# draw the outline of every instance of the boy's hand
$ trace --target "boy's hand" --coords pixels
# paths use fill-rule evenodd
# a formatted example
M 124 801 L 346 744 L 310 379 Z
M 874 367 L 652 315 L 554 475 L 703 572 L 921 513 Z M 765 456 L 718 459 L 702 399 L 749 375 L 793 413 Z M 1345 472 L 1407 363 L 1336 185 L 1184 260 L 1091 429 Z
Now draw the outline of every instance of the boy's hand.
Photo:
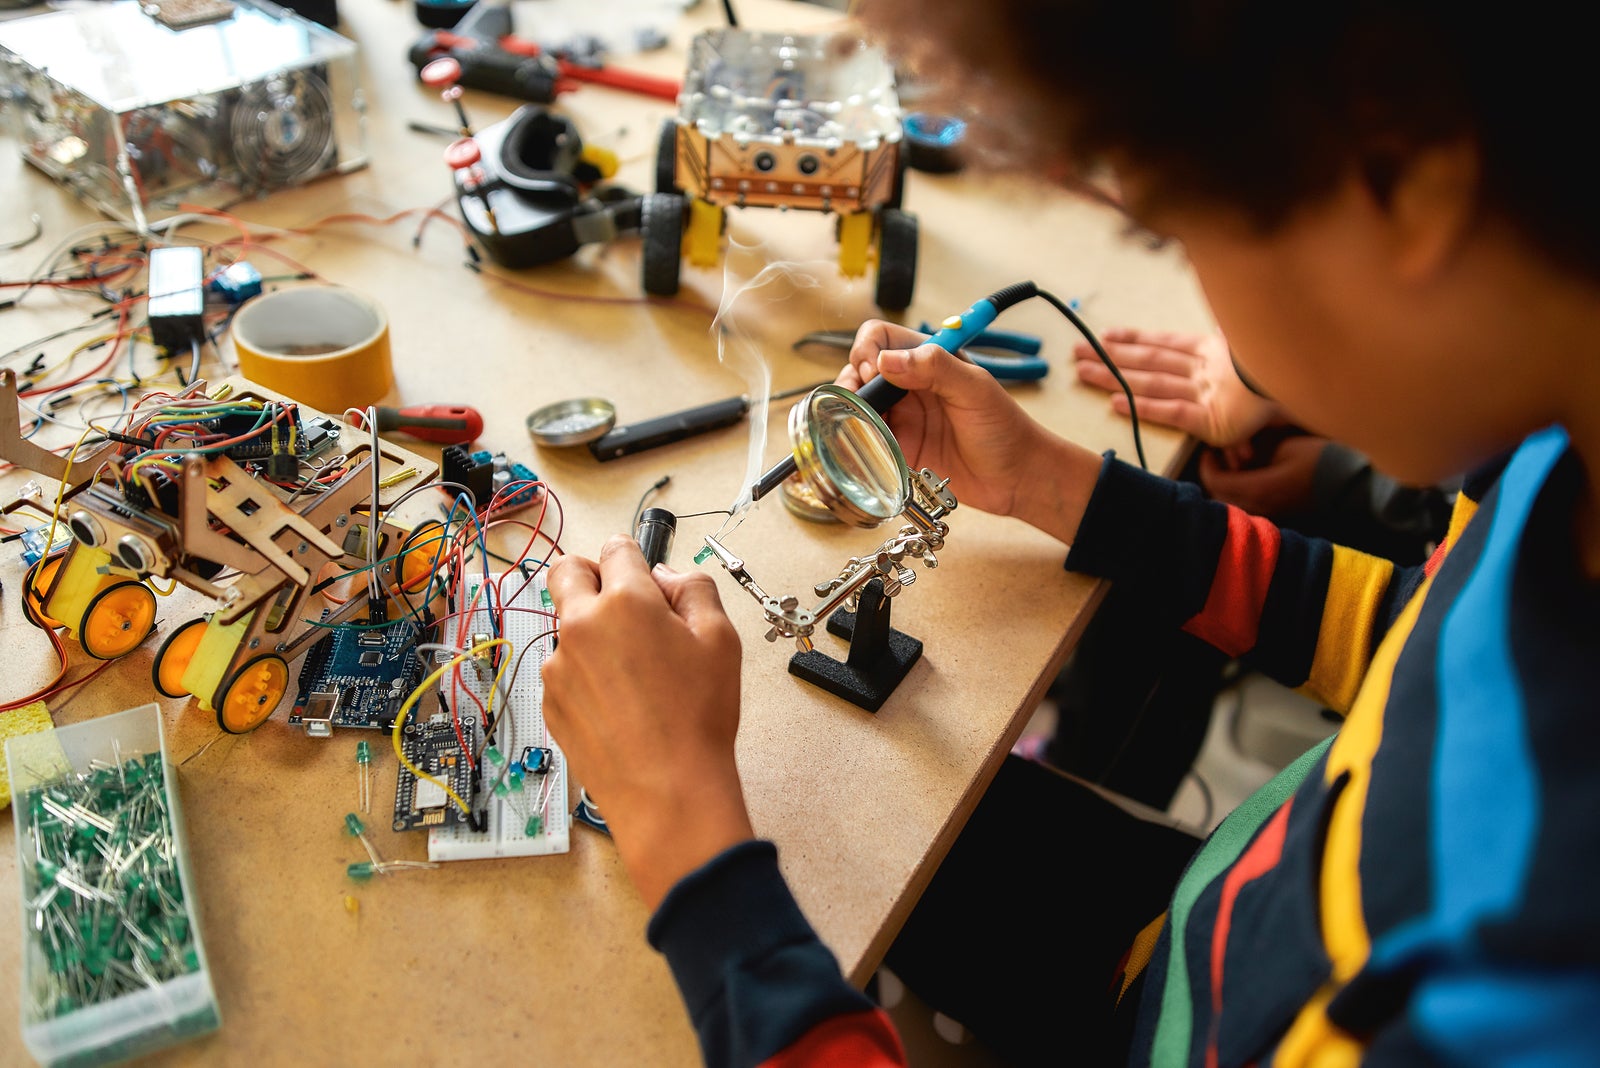
M 911 392 L 885 416 L 913 470 L 925 467 L 948 479 L 959 501 L 990 513 L 1016 516 L 1066 541 L 1071 540 L 1098 472 L 1099 457 L 1048 432 L 1028 415 L 1002 385 L 986 371 L 925 342 L 924 334 L 880 320 L 869 320 L 858 330 L 847 366 L 839 373 L 838 383 L 854 390 L 881 372 L 891 383 Z
M 1304 435 L 1293 435 L 1280 439 L 1266 456 L 1256 453 L 1252 466 L 1237 467 L 1230 465 L 1226 457 L 1209 449 L 1200 456 L 1198 472 L 1200 484 L 1214 498 L 1236 506 L 1252 514 L 1275 518 L 1312 509 L 1314 477 L 1322 451 L 1329 443 L 1326 438 Z
M 574 772 L 604 816 L 629 874 L 652 912 L 674 882 L 724 849 L 753 835 L 733 754 L 740 713 L 740 642 L 709 573 L 675 573 L 663 566 L 650 571 L 635 540 L 618 534 L 605 543 L 598 562 L 566 554 L 553 564 L 547 581 L 561 626 L 557 648 L 543 666 L 545 720 Z
M 1141 419 L 1177 428 L 1214 447 L 1224 448 L 1244 442 L 1281 415 L 1277 404 L 1250 391 L 1235 371 L 1226 340 L 1221 336 L 1148 331 L 1132 328 L 1114 328 L 1101 335 L 1102 344 L 1129 384 Z M 1074 349 L 1075 370 L 1081 382 L 1109 391 L 1113 409 L 1126 416 L 1129 410 L 1126 396 L 1089 344 L 1081 341 Z

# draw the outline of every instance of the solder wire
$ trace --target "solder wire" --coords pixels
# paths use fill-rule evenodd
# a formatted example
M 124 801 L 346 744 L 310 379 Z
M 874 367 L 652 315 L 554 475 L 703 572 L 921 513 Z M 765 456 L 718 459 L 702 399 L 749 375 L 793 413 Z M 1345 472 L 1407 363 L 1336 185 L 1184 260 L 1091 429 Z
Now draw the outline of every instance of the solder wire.
M 418 778 L 439 786 L 456 804 L 463 814 L 471 816 L 471 806 L 457 794 L 449 784 L 425 772 L 410 761 L 403 752 L 402 737 L 405 719 L 422 695 L 438 682 L 448 670 L 497 646 L 511 647 L 512 643 L 503 638 L 493 638 L 479 644 L 455 656 L 431 673 L 407 698 L 397 713 L 391 734 L 392 746 L 400 764 Z M 489 705 L 492 710 L 495 691 L 499 690 L 502 675 L 512 659 L 508 656 L 503 658 L 491 688 Z

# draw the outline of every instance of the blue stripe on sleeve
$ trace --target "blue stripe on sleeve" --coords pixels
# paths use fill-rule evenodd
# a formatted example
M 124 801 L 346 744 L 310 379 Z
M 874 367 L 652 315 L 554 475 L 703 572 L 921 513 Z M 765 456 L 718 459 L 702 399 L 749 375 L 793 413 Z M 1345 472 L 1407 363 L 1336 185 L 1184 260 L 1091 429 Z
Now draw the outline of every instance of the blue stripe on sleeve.
M 1459 947 L 1477 921 L 1514 910 L 1523 890 L 1536 842 L 1540 801 L 1538 775 L 1526 730 L 1524 698 L 1510 648 L 1511 595 L 1521 537 L 1537 495 L 1568 443 L 1564 430 L 1554 427 L 1530 437 L 1505 470 L 1484 549 L 1471 576 L 1443 621 L 1438 651 L 1439 706 L 1433 796 L 1435 832 L 1431 842 L 1435 875 L 1432 935 Z
M 1416 994 L 1410 1008 L 1410 1022 L 1421 1041 L 1444 1063 L 1502 1068 L 1591 1068 L 1600 1061 L 1600 975 L 1591 971 L 1490 973 L 1485 971 L 1428 980 Z

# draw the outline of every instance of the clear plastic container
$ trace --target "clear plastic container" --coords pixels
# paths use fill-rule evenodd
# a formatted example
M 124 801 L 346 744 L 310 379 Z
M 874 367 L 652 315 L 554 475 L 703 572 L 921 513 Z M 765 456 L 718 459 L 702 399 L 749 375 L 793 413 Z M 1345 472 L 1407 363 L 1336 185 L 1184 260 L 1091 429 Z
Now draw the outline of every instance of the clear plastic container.
M 137 1057 L 217 1029 L 221 1020 L 196 918 L 185 836 L 173 767 L 167 755 L 160 707 L 153 703 L 55 730 L 8 739 L 5 752 L 13 789 L 22 932 L 21 1033 L 30 1053 L 45 1066 L 104 1065 Z

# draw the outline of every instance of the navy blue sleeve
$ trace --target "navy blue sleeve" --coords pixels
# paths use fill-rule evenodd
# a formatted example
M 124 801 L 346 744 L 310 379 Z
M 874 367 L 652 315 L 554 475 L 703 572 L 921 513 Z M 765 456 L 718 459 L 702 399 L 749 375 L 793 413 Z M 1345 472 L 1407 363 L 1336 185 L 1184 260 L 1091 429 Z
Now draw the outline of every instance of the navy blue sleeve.
M 664 954 L 689 1011 L 707 1068 L 732 1068 L 757 1065 L 788 1047 L 819 1022 L 838 1015 L 874 1010 L 874 1003 L 845 980 L 832 953 L 822 943 L 798 907 L 778 868 L 776 846 L 769 841 L 753 840 L 733 846 L 681 880 L 667 894 L 646 929 L 650 945 Z

